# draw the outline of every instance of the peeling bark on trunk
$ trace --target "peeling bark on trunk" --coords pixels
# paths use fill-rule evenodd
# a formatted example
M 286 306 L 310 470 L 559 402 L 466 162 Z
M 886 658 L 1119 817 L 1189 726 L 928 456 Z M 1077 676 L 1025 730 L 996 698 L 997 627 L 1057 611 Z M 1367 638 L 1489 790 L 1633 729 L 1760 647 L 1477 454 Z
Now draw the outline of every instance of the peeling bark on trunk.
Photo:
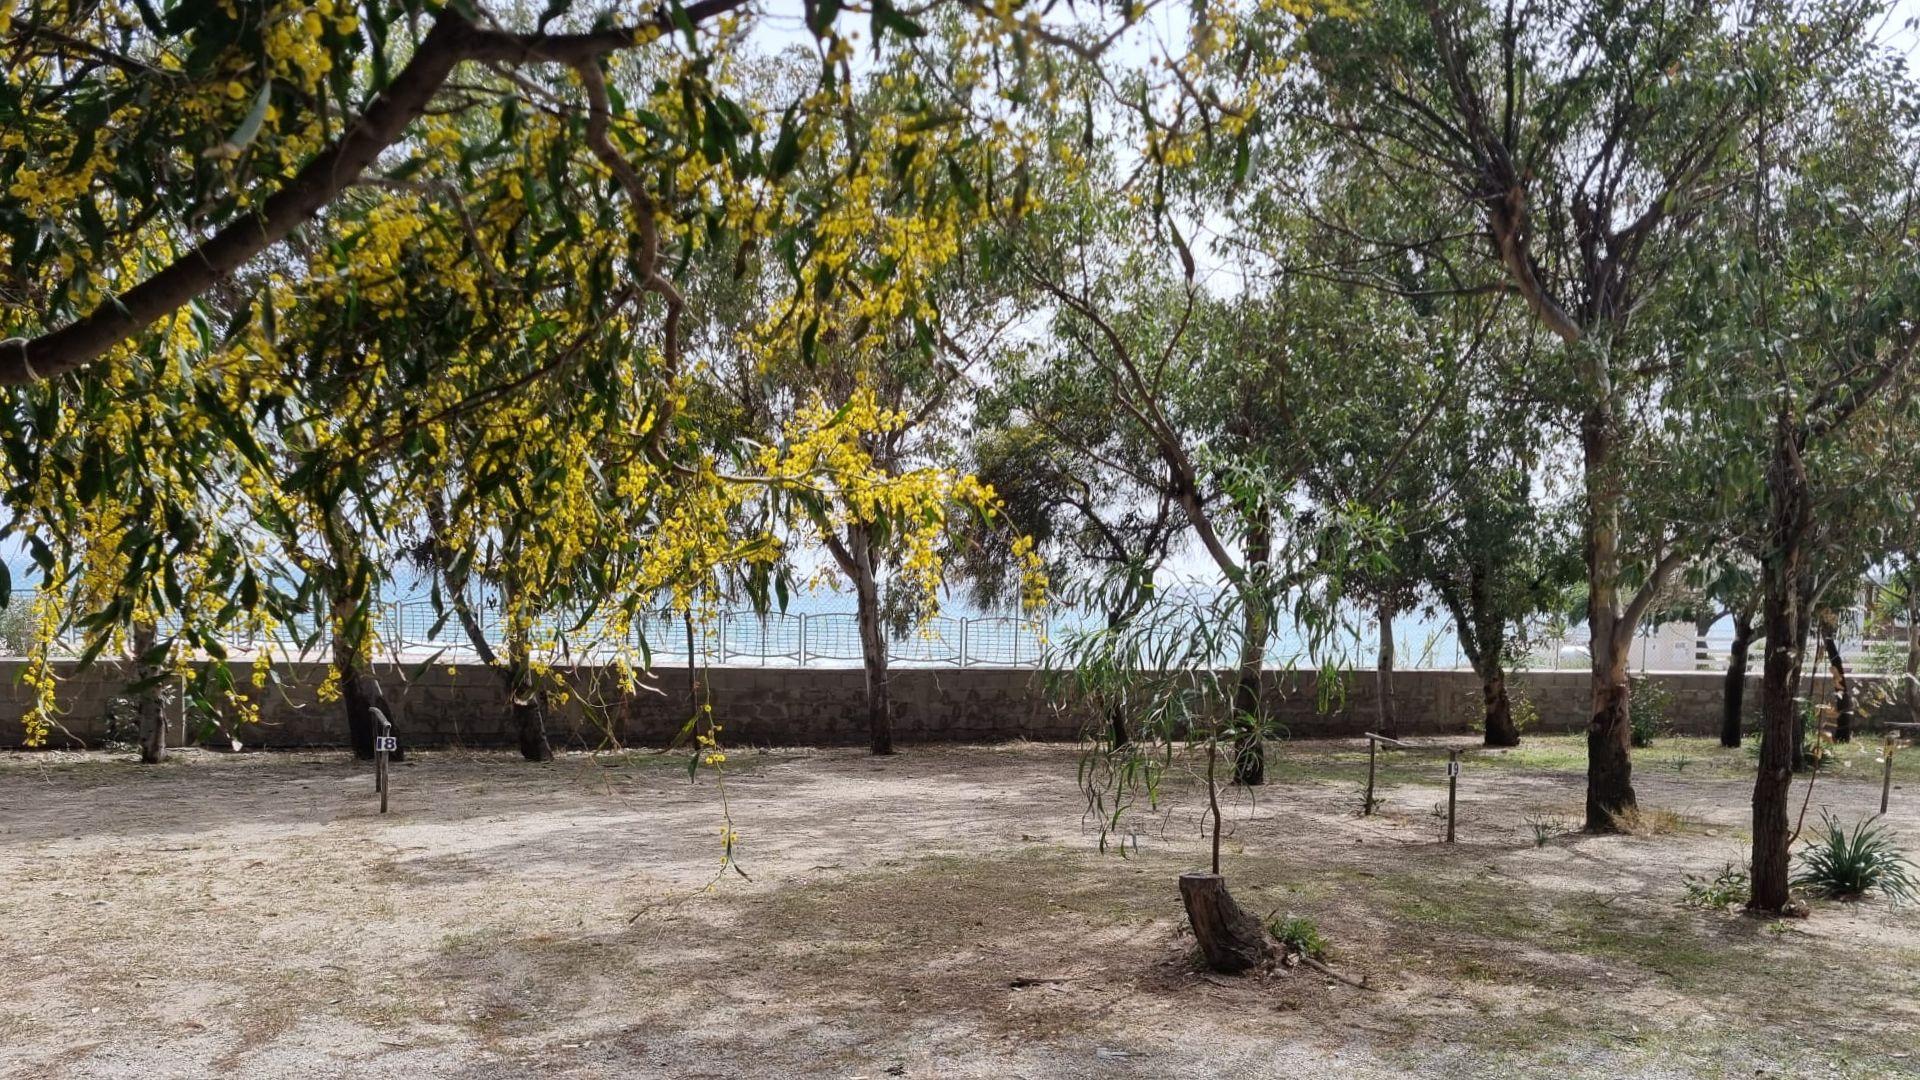
M 158 684 L 145 687 L 138 693 L 136 705 L 140 746 L 140 762 L 147 764 L 158 764 L 167 758 L 165 704 Z M 134 626 L 131 641 L 132 649 L 137 662 L 135 673 L 136 681 L 141 682 L 157 678 L 162 670 L 144 660 L 156 644 L 157 633 L 153 622 L 141 622 Z
M 1588 620 L 1591 658 L 1591 717 L 1587 733 L 1589 759 L 1585 828 L 1592 832 L 1616 831 L 1616 818 L 1637 805 L 1631 781 L 1631 729 L 1628 712 L 1630 688 L 1628 677 L 1630 635 L 1621 633 L 1622 612 L 1619 597 L 1618 512 L 1622 498 L 1612 458 L 1616 440 L 1611 402 L 1604 398 L 1583 417 L 1582 437 L 1587 504 L 1586 559 L 1589 578 Z
M 1755 613 L 1750 605 L 1736 613 L 1728 665 L 1724 679 L 1720 739 L 1722 747 L 1735 748 L 1742 744 L 1743 713 L 1749 653 L 1755 630 L 1754 619 Z
M 1586 805 L 1586 827 L 1588 831 L 1609 832 L 1618 830 L 1617 819 L 1637 806 L 1631 779 L 1630 683 L 1627 668 L 1627 649 L 1617 648 L 1614 657 L 1595 660 L 1593 717 L 1588 731 L 1589 777 Z

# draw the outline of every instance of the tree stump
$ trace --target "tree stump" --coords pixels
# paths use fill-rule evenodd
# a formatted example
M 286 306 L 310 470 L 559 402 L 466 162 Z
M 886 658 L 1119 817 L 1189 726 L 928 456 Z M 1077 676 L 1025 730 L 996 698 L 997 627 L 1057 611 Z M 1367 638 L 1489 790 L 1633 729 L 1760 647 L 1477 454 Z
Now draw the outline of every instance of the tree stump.
M 1180 890 L 1192 929 L 1210 968 L 1221 973 L 1238 973 L 1265 963 L 1272 956 L 1272 945 L 1259 921 L 1244 911 L 1230 896 L 1222 876 L 1210 873 L 1186 873 L 1179 877 Z

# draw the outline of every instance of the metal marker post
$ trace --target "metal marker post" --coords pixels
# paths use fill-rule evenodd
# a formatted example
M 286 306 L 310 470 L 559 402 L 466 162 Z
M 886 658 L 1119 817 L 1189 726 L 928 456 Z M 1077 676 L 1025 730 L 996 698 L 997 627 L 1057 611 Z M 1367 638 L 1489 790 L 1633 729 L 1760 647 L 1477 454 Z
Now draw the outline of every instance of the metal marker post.
M 1460 770 L 1458 750 L 1449 751 L 1448 770 L 1448 808 L 1446 842 L 1450 844 L 1455 842 L 1455 833 L 1457 794 L 1457 782 Z
M 390 721 L 382 710 L 374 707 L 371 711 L 378 724 L 378 733 L 375 739 L 375 757 L 376 789 L 380 797 L 380 814 L 387 814 L 390 783 L 389 754 L 397 748 L 397 739 L 391 734 L 392 728 Z

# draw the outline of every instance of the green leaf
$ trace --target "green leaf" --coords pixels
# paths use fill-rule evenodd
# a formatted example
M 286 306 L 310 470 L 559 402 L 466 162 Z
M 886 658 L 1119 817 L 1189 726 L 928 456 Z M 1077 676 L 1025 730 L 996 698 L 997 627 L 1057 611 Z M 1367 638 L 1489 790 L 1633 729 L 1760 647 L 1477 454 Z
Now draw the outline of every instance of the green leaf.
M 235 157 L 253 142 L 263 125 L 270 102 L 272 83 L 268 80 L 262 84 L 249 111 L 240 124 L 225 142 L 206 151 L 209 157 Z
M 798 103 L 789 106 L 783 117 L 781 130 L 769 160 L 768 169 L 771 179 L 780 180 L 790 174 L 798 162 L 800 150 L 798 126 L 795 122 L 795 113 Z
M 977 209 L 980 204 L 980 198 L 970 179 L 962 168 L 950 155 L 944 160 L 950 180 L 957 195 L 969 210 Z
M 876 44 L 882 40 L 884 33 L 889 31 L 905 39 L 918 39 L 926 34 L 925 29 L 899 11 L 890 0 L 874 0 L 872 12 L 872 34 Z

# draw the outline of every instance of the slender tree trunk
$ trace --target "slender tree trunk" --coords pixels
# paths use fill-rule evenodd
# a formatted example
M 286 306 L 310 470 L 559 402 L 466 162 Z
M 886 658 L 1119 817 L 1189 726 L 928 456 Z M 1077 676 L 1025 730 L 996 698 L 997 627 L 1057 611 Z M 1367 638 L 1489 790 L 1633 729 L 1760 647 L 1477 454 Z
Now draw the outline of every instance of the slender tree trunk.
M 1262 685 L 1270 623 L 1265 593 L 1267 565 L 1271 557 L 1272 535 L 1263 507 L 1248 530 L 1245 543 L 1247 572 L 1256 580 L 1243 583 L 1243 630 L 1233 702 L 1236 722 L 1242 725 L 1242 732 L 1235 741 L 1234 782 L 1248 786 L 1264 784 L 1264 732 L 1262 712 Z
M 517 614 L 517 583 L 511 574 L 505 575 L 501 585 L 506 655 L 504 662 L 488 641 L 469 592 L 470 577 L 448 544 L 445 507 L 437 500 L 428 504 L 427 515 L 434 532 L 434 552 L 454 613 L 481 663 L 498 676 L 509 703 L 509 718 L 519 750 L 527 761 L 550 761 L 553 756 L 545 728 L 546 694 L 538 688 L 532 671 L 529 639 L 530 625 L 523 625 Z
M 1852 739 L 1855 707 L 1852 687 L 1845 670 L 1843 659 L 1834 634 L 1828 632 L 1822 634 L 1828 659 L 1831 666 L 1835 697 L 1835 720 L 1833 738 L 1836 743 L 1850 743 Z
M 1630 635 L 1620 633 L 1618 518 L 1622 498 L 1613 457 L 1616 438 L 1610 394 L 1605 394 L 1583 417 L 1582 436 L 1587 507 L 1585 552 L 1589 579 L 1588 617 L 1591 659 L 1591 717 L 1587 735 L 1589 759 L 1585 828 L 1593 832 L 1617 831 L 1617 817 L 1637 805 L 1631 781 L 1631 728 L 1628 714 L 1630 689 L 1628 675 Z
M 867 526 L 856 524 L 848 527 L 847 548 L 851 556 L 853 582 L 856 594 L 858 628 L 862 651 L 871 750 L 874 755 L 888 755 L 894 752 L 889 689 L 887 646 L 882 623 L 870 532 Z
M 1798 609 L 1803 591 L 1804 540 L 1810 518 L 1810 494 L 1801 461 L 1799 443 L 1789 417 L 1783 412 L 1776 421 L 1774 454 L 1768 470 L 1769 530 L 1764 567 L 1763 633 L 1766 638 L 1763 671 L 1763 728 L 1753 804 L 1750 910 L 1780 913 L 1789 905 L 1789 800 L 1796 730 L 1800 728 L 1793 675 L 1799 664 L 1797 648 L 1806 618 Z
M 136 702 L 140 744 L 140 762 L 148 764 L 162 763 L 167 757 L 164 699 L 158 683 L 144 687 L 138 694 Z M 146 661 L 147 654 L 155 648 L 157 635 L 156 627 L 150 620 L 134 624 L 131 643 L 136 661 L 135 680 L 144 683 L 159 676 L 162 669 Z
M 1806 743 L 1807 727 L 1802 689 L 1813 622 L 1814 582 L 1803 550 L 1799 566 L 1800 581 L 1795 619 L 1793 662 L 1789 678 L 1789 695 L 1795 703 L 1795 719 L 1791 733 L 1791 761 L 1794 772 L 1806 771 L 1810 764 Z
M 1520 735 L 1513 718 L 1505 670 L 1496 652 L 1484 664 L 1481 672 L 1484 708 L 1484 745 L 1491 747 L 1512 747 L 1520 744 Z
M 1907 709 L 1909 722 L 1920 723 L 1920 579 L 1909 583 L 1907 610 L 1907 637 L 1908 643 L 1905 670 L 1904 699 Z
M 1380 732 L 1392 736 L 1396 735 L 1397 720 L 1394 696 L 1395 646 L 1392 621 L 1395 614 L 1394 604 L 1389 598 L 1380 602 L 1378 613 L 1380 631 L 1377 669 L 1378 722 Z
M 1115 750 L 1123 749 L 1130 745 L 1130 735 L 1127 712 L 1123 700 L 1115 699 L 1108 702 L 1106 712 L 1111 748 Z M 1125 622 L 1120 612 L 1118 609 L 1107 612 L 1107 628 L 1110 634 L 1116 634 Z
M 1744 697 L 1750 649 L 1755 629 L 1753 608 L 1749 605 L 1736 612 L 1729 660 L 1724 680 L 1720 740 L 1723 747 L 1733 748 L 1741 746 L 1742 738 Z

